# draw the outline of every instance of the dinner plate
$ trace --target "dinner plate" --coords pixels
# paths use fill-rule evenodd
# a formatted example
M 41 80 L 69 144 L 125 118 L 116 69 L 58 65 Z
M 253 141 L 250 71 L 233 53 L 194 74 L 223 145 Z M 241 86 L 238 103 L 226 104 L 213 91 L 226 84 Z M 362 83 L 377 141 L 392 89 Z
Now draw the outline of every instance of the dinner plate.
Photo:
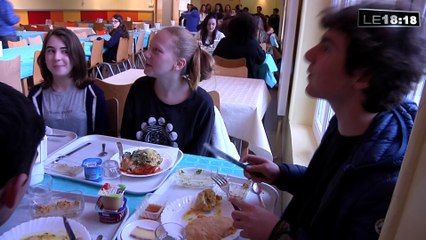
M 155 230 L 160 224 L 159 222 L 152 220 L 145 219 L 141 219 L 129 223 L 124 227 L 120 235 L 121 239 L 122 240 L 132 240 L 136 239 L 132 237 L 131 238 L 130 233 L 138 226 L 145 229 L 155 231 Z
M 45 217 L 31 220 L 23 223 L 11 229 L 7 232 L 0 236 L 0 239 L 5 240 L 11 240 L 22 239 L 33 235 L 37 235 L 45 233 L 49 233 L 59 235 L 68 236 L 63 222 L 63 217 Z M 68 219 L 71 227 L 77 238 L 84 240 L 91 240 L 91 236 L 87 230 L 83 225 L 76 221 L 72 219 Z
M 158 152 L 163 159 L 163 161 L 160 165 L 160 171 L 152 174 L 148 174 L 142 175 L 132 174 L 121 171 L 121 174 L 125 176 L 140 178 L 148 177 L 158 175 L 163 173 L 170 169 L 173 166 L 177 159 L 176 158 L 178 157 L 172 158 L 165 148 L 165 150 L 159 149 L 153 149 Z M 134 147 L 132 148 L 124 149 L 123 152 L 129 152 L 131 153 L 136 150 L 149 149 L 146 147 Z M 116 154 L 111 157 L 111 159 L 120 162 L 120 161 L 119 157 L 117 152 Z
M 189 222 L 195 219 L 200 215 L 211 216 L 223 216 L 231 218 L 231 214 L 234 210 L 233 205 L 228 201 L 223 198 L 221 204 L 214 209 L 208 213 L 190 212 L 189 211 L 191 208 L 197 197 L 197 195 L 193 195 L 191 196 L 187 196 L 177 199 L 171 203 L 167 204 L 161 215 L 161 222 L 164 223 L 169 222 L 173 222 L 178 223 L 185 227 L 186 227 Z M 223 240 L 232 240 L 238 238 L 240 231 L 237 230 L 234 234 L 228 236 Z

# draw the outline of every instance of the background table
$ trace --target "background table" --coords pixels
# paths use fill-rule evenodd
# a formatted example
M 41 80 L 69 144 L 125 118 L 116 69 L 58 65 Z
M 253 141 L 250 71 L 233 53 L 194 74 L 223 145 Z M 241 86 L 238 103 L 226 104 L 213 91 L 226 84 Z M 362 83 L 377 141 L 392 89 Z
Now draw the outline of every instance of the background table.
M 17 38 L 18 36 L 19 40 L 26 39 L 27 43 L 29 43 L 29 39 L 27 38 L 32 38 L 37 36 L 41 36 L 42 39 L 44 39 L 44 37 L 47 33 L 48 32 L 34 31 L 17 31 Z
M 216 75 L 209 79 L 201 82 L 199 85 L 207 91 L 211 91 L 215 90 L 219 92 L 221 104 L 221 113 L 230 136 L 243 140 L 249 143 L 249 149 L 253 151 L 256 155 L 259 155 L 271 160 L 273 159 L 270 147 L 262 120 L 271 99 L 269 92 L 264 80 L 260 79 L 242 78 Z
M 20 75 L 22 80 L 23 79 L 32 76 L 33 74 L 34 52 L 37 50 L 41 50 L 42 48 L 42 44 L 32 44 L 34 45 L 22 46 L 23 47 L 8 48 L 3 50 L 3 57 L 0 57 L 0 60 L 9 60 L 14 58 L 18 56 L 21 56 L 21 71 Z

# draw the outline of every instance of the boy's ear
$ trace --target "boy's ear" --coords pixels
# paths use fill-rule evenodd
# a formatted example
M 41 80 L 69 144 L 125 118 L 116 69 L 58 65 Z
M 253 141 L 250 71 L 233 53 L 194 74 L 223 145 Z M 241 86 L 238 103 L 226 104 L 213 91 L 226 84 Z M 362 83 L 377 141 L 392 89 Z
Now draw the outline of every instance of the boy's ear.
M 367 70 L 363 69 L 361 70 L 356 70 L 354 74 L 356 77 L 357 75 L 357 79 L 355 83 L 355 87 L 360 90 L 368 88 L 370 84 L 371 76 L 371 75 Z
M 8 181 L 1 192 L 0 193 L 0 206 L 2 205 L 8 207 L 8 208 L 12 208 L 17 204 L 18 204 L 26 190 L 25 184 L 26 185 L 28 179 L 28 175 L 24 173 L 21 173 Z

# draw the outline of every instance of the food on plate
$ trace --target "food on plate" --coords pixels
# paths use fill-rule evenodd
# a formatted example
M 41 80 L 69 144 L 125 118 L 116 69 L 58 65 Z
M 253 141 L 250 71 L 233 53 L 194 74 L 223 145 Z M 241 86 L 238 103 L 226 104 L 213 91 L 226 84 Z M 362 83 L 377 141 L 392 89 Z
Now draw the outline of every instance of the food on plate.
M 220 240 L 236 232 L 236 230 L 233 226 L 233 221 L 231 218 L 222 216 L 199 216 L 198 218 L 188 223 L 185 230 L 186 234 L 187 240 Z
M 69 237 L 67 236 L 54 234 L 48 233 L 44 233 L 40 234 L 34 235 L 27 237 L 23 238 L 23 240 L 69 240 Z
M 155 239 L 155 235 L 154 231 L 145 229 L 139 226 L 137 226 L 131 231 L 130 236 L 136 239 L 145 240 L 153 240 Z
M 195 210 L 200 210 L 206 212 L 208 212 L 212 210 L 218 205 L 221 203 L 222 197 L 216 194 L 212 189 L 208 188 L 198 193 L 197 197 L 194 204 L 192 208 Z
M 54 162 L 50 164 L 49 169 L 55 172 L 57 172 L 61 174 L 73 177 L 77 176 L 77 175 L 83 171 L 83 167 L 79 166 L 75 166 L 69 165 L 65 163 L 58 163 Z
M 50 204 L 35 204 L 34 207 L 34 217 L 39 217 L 55 215 L 63 215 L 67 217 L 75 217 L 80 214 L 84 206 L 81 206 L 84 204 L 79 200 L 68 200 L 62 199 Z
M 211 172 L 207 170 L 195 168 L 189 168 L 185 169 L 180 169 L 177 171 L 177 175 L 176 179 L 178 185 L 186 187 L 190 187 L 203 188 L 212 187 L 214 182 L 212 181 L 211 176 Z
M 163 159 L 157 151 L 153 149 L 139 149 L 132 152 L 125 152 L 122 157 L 122 160 L 120 166 L 120 170 L 126 173 L 138 175 L 144 175 L 156 173 L 160 171 L 160 165 L 163 161 Z

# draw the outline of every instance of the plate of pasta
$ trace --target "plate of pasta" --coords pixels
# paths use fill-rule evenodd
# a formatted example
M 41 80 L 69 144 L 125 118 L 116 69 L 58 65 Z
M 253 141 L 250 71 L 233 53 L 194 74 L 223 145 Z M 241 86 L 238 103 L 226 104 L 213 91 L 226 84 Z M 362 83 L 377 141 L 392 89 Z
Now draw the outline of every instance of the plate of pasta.
M 170 169 L 175 164 L 176 160 L 169 155 L 167 151 L 163 151 L 159 149 L 146 148 L 140 147 L 134 147 L 132 148 L 124 149 L 122 159 L 119 159 L 119 153 L 115 154 L 111 159 L 120 162 L 120 170 L 122 175 L 132 177 L 148 177 L 158 175 L 163 173 Z

